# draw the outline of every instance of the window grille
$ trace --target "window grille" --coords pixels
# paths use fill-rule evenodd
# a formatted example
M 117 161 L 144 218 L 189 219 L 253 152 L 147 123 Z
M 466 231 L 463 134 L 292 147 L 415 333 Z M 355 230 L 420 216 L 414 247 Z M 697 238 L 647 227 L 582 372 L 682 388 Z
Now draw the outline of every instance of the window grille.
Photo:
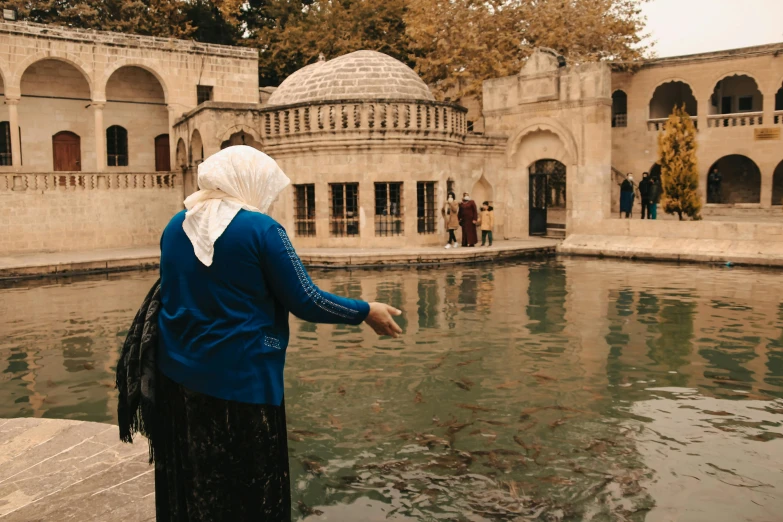
M 312 237 L 316 236 L 315 206 L 315 184 L 301 184 L 299 185 L 294 185 L 295 193 L 294 209 L 296 236 L 303 237 Z
M 331 201 L 330 210 L 330 234 L 337 237 L 354 236 L 359 236 L 359 216 L 358 195 L 359 187 L 358 183 L 339 183 L 337 184 L 330 184 L 330 197 Z
M 128 141 L 126 129 L 120 126 L 115 125 L 107 128 L 106 132 L 107 162 L 107 166 L 128 166 Z
M 402 191 L 402 182 L 382 182 L 380 183 L 375 183 L 375 236 L 398 236 L 403 234 Z
M 0 122 L 0 166 L 12 166 L 12 152 L 10 130 L 10 125 L 8 121 Z
M 436 217 L 435 204 L 436 182 L 417 182 L 417 228 L 419 234 L 430 234 L 436 232 Z
M 201 104 L 208 101 L 212 101 L 213 97 L 213 86 L 197 85 L 197 105 Z

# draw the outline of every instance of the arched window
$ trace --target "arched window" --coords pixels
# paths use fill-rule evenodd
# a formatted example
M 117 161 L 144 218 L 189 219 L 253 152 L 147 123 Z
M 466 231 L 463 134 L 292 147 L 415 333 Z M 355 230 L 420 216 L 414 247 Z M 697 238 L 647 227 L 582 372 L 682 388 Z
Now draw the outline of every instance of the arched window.
M 128 166 L 128 142 L 126 129 L 120 126 L 114 125 L 107 128 L 106 132 L 107 162 L 107 166 Z
M 617 90 L 612 95 L 612 127 L 627 127 L 627 96 L 625 92 L 621 90 Z

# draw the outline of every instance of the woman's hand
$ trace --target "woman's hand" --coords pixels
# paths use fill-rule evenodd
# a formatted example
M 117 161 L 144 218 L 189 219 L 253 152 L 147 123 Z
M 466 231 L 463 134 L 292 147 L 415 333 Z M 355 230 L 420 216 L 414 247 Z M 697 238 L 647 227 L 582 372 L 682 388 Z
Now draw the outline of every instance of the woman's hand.
M 390 336 L 395 338 L 403 331 L 391 317 L 398 316 L 403 313 L 399 310 L 386 304 L 375 302 L 370 303 L 370 310 L 365 322 L 380 336 Z

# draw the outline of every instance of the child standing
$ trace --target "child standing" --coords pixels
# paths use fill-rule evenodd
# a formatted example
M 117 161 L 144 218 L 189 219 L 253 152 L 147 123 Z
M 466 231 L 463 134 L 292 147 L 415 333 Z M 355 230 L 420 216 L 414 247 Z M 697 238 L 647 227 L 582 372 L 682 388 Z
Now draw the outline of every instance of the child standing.
M 482 205 L 478 222 L 481 228 L 482 234 L 482 241 L 481 246 L 484 246 L 488 238 L 488 246 L 491 247 L 493 242 L 493 237 L 492 230 L 494 226 L 494 214 L 493 207 L 486 201 L 482 203 Z

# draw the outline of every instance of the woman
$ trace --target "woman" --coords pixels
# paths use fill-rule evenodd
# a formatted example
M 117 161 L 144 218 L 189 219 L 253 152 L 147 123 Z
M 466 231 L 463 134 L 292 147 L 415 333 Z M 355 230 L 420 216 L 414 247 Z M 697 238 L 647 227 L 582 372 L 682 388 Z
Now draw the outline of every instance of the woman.
M 473 202 L 466 191 L 463 195 L 463 201 L 460 205 L 459 210 L 459 218 L 462 228 L 462 247 L 474 247 L 477 242 L 477 232 L 476 228 L 478 217 L 478 210 L 474 201 Z
M 621 183 L 620 194 L 620 212 L 621 218 L 624 213 L 626 218 L 631 218 L 635 196 L 635 187 L 632 174 L 628 172 L 626 179 Z
M 449 237 L 447 244 L 445 247 L 447 249 L 452 248 L 457 248 L 459 245 L 456 237 L 455 232 L 459 227 L 459 219 L 458 215 L 459 211 L 459 204 L 456 200 L 456 195 L 452 192 L 448 193 L 447 201 L 442 210 L 442 214 L 444 218 L 446 229 L 448 231 Z
M 335 296 L 316 288 L 303 267 L 282 226 L 265 213 L 290 181 L 271 158 L 251 147 L 237 146 L 222 150 L 198 166 L 198 190 L 185 201 L 186 210 L 174 216 L 166 228 L 161 241 L 161 266 L 157 401 L 158 406 L 157 431 L 154 441 L 157 521 L 290 521 L 290 495 L 285 410 L 283 398 L 283 370 L 289 337 L 288 312 L 310 322 L 357 324 L 366 322 L 380 335 L 397 336 L 401 331 L 391 317 L 402 312 L 385 305 Z

